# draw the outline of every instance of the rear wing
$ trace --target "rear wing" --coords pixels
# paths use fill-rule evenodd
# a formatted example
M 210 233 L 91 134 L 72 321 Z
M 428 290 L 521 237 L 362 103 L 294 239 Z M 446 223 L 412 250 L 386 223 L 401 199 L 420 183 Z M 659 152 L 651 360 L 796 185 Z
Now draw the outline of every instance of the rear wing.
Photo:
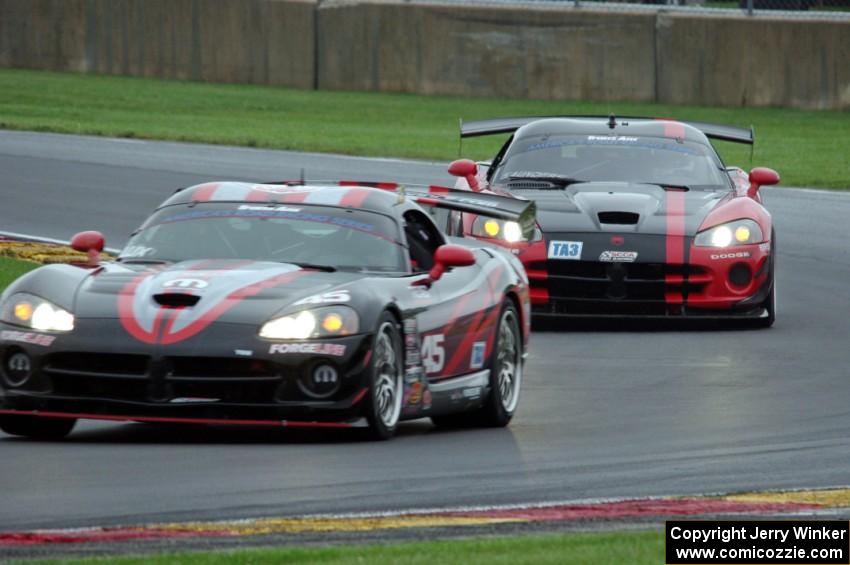
M 483 192 L 475 192 L 434 185 L 416 185 L 378 182 L 340 181 L 339 186 L 357 186 L 377 188 L 397 193 L 400 198 L 408 198 L 420 205 L 441 209 L 468 213 L 505 220 L 514 221 L 520 225 L 523 235 L 530 239 L 536 227 L 536 205 L 533 201 Z
M 610 119 L 612 116 L 566 115 L 558 116 L 543 116 L 500 118 L 467 122 L 461 121 L 460 134 L 461 138 L 511 133 L 523 126 L 539 120 L 555 118 L 584 119 Z M 677 120 L 662 118 L 631 116 L 616 116 L 616 119 L 658 121 L 674 121 L 688 125 L 702 132 L 707 138 L 752 145 L 754 144 L 754 132 L 752 126 L 748 129 L 734 126 L 693 121 Z

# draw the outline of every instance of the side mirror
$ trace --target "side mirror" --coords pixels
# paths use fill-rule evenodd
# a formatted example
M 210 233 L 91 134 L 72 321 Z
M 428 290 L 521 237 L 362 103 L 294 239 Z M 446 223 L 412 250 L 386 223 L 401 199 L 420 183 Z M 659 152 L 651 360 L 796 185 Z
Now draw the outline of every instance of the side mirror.
M 778 173 L 772 169 L 764 167 L 758 167 L 751 170 L 749 174 L 749 181 L 750 185 L 747 195 L 752 198 L 756 196 L 761 186 L 774 185 L 780 182 L 780 177 Z
M 450 244 L 446 244 L 439 247 L 436 251 L 434 257 L 434 265 L 426 278 L 416 281 L 413 285 L 429 286 L 441 278 L 448 268 L 468 266 L 475 264 L 475 258 L 473 252 L 468 248 L 457 245 Z
M 480 191 L 480 186 L 477 179 L 478 167 L 474 161 L 467 159 L 454 160 L 449 166 L 448 171 L 451 175 L 458 177 L 465 178 L 470 188 L 474 191 Z
M 98 265 L 100 261 L 100 254 L 103 250 L 105 245 L 105 238 L 100 232 L 94 231 L 87 231 L 76 234 L 71 241 L 71 247 L 75 250 L 87 254 L 88 260 L 88 265 L 93 267 Z

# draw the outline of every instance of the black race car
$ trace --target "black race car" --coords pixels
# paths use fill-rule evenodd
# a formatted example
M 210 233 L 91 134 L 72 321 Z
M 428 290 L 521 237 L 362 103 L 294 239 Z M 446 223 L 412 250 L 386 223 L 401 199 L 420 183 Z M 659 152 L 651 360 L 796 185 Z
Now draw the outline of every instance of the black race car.
M 776 313 L 775 272 L 776 242 L 771 216 L 763 206 L 759 187 L 778 183 L 779 177 L 772 169 L 756 168 L 749 173 L 724 165 L 708 138 L 753 144 L 752 130 L 711 124 L 662 119 L 606 117 L 507 118 L 462 124 L 462 137 L 512 133 L 491 163 L 477 164 L 466 159 L 451 163 L 450 172 L 460 178 L 456 188 L 533 199 L 538 205 L 538 232 L 529 240 L 493 219 L 465 213 L 456 231 L 504 245 L 518 254 L 528 271 L 534 317 L 569 316 L 745 318 L 760 326 L 772 326 Z
M 91 257 L 86 265 L 46 265 L 19 278 L 0 295 L 0 429 L 10 434 L 54 439 L 68 435 L 79 418 L 258 426 L 363 427 L 378 439 L 392 436 L 400 420 L 429 416 L 438 424 L 507 425 L 517 406 L 530 324 L 527 279 L 520 261 L 502 248 L 471 239 L 448 238 L 427 212 L 442 209 L 478 213 L 533 230 L 534 205 L 520 200 L 435 187 L 361 186 L 354 182 L 320 186 L 223 182 L 184 188 L 163 203 L 133 236 L 114 262 L 98 262 L 104 239 L 97 231 L 78 234 L 71 244 Z

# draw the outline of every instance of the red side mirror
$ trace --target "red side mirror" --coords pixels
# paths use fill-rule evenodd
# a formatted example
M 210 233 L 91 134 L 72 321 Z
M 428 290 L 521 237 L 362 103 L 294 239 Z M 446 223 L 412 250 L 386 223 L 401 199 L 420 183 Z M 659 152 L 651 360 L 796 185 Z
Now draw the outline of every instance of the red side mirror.
M 100 254 L 103 250 L 105 245 L 105 238 L 100 232 L 94 231 L 87 231 L 76 234 L 71 241 L 71 246 L 74 250 L 88 254 L 88 266 L 97 266 L 100 261 Z
M 751 170 L 749 174 L 749 180 L 750 186 L 748 192 L 748 196 L 752 198 L 756 196 L 761 186 L 774 185 L 780 182 L 780 177 L 778 173 L 772 169 L 764 167 L 758 167 Z
M 447 244 L 439 247 L 436 251 L 434 257 L 434 265 L 429 273 L 429 276 L 414 283 L 416 285 L 430 286 L 434 282 L 440 279 L 447 269 L 454 267 L 460 267 L 473 265 L 476 261 L 473 253 L 470 249 L 457 245 Z
M 474 161 L 467 159 L 460 159 L 452 162 L 449 166 L 448 171 L 451 175 L 463 178 L 465 178 L 470 188 L 475 191 L 479 191 L 480 187 L 477 179 L 478 167 Z

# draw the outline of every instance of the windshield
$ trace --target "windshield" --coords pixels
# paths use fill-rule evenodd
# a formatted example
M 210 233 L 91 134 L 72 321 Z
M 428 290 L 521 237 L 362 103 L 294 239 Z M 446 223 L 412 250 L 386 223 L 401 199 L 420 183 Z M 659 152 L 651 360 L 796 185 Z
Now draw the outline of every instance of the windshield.
M 521 138 L 514 143 L 494 174 L 495 183 L 506 184 L 513 179 L 531 177 L 533 173 L 548 173 L 582 181 L 621 181 L 679 185 L 695 188 L 728 188 L 729 184 L 721 163 L 711 148 L 698 143 L 673 139 L 648 137 L 581 135 L 549 135 Z
M 168 262 L 201 259 L 242 259 L 320 265 L 343 270 L 393 272 L 404 272 L 404 249 L 399 242 L 398 224 L 388 216 L 360 210 L 306 205 L 287 206 L 276 204 L 203 203 L 203 204 L 168 207 L 154 214 L 130 240 L 118 259 L 123 261 Z

